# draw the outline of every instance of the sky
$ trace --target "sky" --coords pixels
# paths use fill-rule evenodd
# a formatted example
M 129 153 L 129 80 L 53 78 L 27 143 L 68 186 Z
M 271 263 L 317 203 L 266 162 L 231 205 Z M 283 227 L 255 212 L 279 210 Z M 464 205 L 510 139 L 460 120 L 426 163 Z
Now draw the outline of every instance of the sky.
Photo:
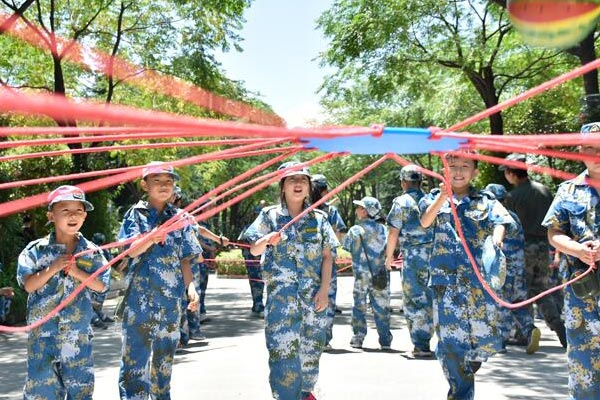
M 244 81 L 247 89 L 261 94 L 261 99 L 273 107 L 274 111 L 286 120 L 289 127 L 302 126 L 308 122 L 322 117 L 319 101 L 319 96 L 315 93 L 323 80 L 326 70 L 320 69 L 316 58 L 320 51 L 326 50 L 326 42 L 317 28 L 315 21 L 319 16 L 332 2 L 331 0 L 255 0 L 245 14 L 246 22 L 240 36 L 244 39 L 241 45 L 245 51 L 240 53 L 235 51 L 217 55 L 217 59 L 221 62 L 229 78 Z

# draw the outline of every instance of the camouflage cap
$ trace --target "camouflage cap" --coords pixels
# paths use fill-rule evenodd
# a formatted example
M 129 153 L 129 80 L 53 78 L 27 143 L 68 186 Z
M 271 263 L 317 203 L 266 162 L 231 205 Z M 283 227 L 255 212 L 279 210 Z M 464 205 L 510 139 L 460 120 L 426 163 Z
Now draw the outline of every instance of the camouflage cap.
M 525 154 L 517 153 L 512 153 L 505 157 L 505 160 L 510 161 L 516 161 L 526 163 L 527 161 L 527 157 Z M 511 169 L 511 167 L 504 165 L 500 165 L 498 169 L 499 171 L 503 171 L 507 169 Z
M 299 169 L 286 171 L 281 178 L 282 179 L 290 176 L 297 175 L 304 175 L 309 177 L 310 178 L 311 176 L 308 167 L 304 166 L 303 167 Z M 287 168 L 293 167 L 301 164 L 300 162 L 294 161 L 289 161 L 279 166 L 278 170 L 283 170 Z
M 423 176 L 419 168 L 419 167 L 414 164 L 410 164 L 405 166 L 401 169 L 400 174 L 401 180 L 407 181 L 411 181 L 415 182 L 422 181 L 423 177 Z
M 353 204 L 357 205 L 361 207 L 365 208 L 369 217 L 374 218 L 378 216 L 382 209 L 381 205 L 378 199 L 369 196 L 365 196 L 360 200 L 353 200 Z
M 499 184 L 491 183 L 492 184 L 488 184 L 485 188 L 485 191 L 492 193 L 497 200 L 503 200 L 507 193 L 506 189 L 503 185 Z

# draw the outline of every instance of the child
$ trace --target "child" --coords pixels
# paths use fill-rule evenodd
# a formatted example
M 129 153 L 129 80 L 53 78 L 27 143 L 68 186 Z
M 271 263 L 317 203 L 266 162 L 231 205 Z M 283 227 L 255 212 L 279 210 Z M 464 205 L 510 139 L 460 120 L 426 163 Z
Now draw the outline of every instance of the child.
M 325 213 L 319 210 L 313 210 L 279 235 L 279 230 L 307 207 L 310 189 L 310 175 L 307 167 L 294 171 L 286 171 L 280 181 L 280 204 L 264 208 L 256 219 L 245 232 L 245 239 L 252 243 L 251 250 L 252 255 L 262 254 L 263 275 L 267 286 L 267 298 L 265 312 L 265 332 L 269 358 L 270 375 L 269 380 L 274 398 L 281 400 L 314 400 L 313 389 L 318 377 L 319 361 L 325 345 L 327 320 L 326 313 L 333 258 L 332 251 L 339 243 Z M 291 162 L 282 165 L 279 169 L 291 167 L 299 163 Z
M 139 202 L 126 212 L 119 235 L 120 241 L 150 233 L 132 242 L 131 261 L 127 274 L 129 284 L 124 298 L 125 306 L 122 328 L 122 354 L 119 385 L 121 399 L 170 399 L 170 384 L 173 360 L 180 336 L 179 325 L 182 311 L 181 298 L 187 293 L 192 311 L 198 304 L 198 297 L 193 281 L 190 260 L 202 253 L 191 224 L 167 234 L 156 233 L 159 226 L 182 211 L 169 203 L 178 176 L 171 167 L 159 162 L 153 162 L 143 169 L 141 185 L 149 200 Z
M 429 274 L 428 262 L 433 240 L 432 230 L 423 228 L 420 223 L 420 215 L 418 203 L 425 195 L 421 188 L 423 176 L 416 165 L 411 164 L 403 167 L 400 172 L 401 186 L 404 193 L 393 200 L 392 207 L 387 217 L 387 223 L 389 231 L 386 249 L 386 268 L 391 271 L 394 254 L 399 235 L 402 239 L 402 251 L 404 262 L 402 270 L 402 282 L 403 304 L 410 337 L 413 345 L 412 356 L 416 358 L 432 358 L 433 354 L 430 349 L 430 341 L 433 335 L 433 324 L 432 291 L 428 286 Z
M 467 244 L 477 263 L 481 265 L 482 248 L 486 238 L 491 235 L 494 245 L 501 247 L 505 229 L 504 225 L 514 222 L 504 207 L 489 193 L 475 190 L 470 184 L 478 173 L 476 160 L 454 155 L 447 157 L 449 168 L 449 180 L 454 196 L 449 200 L 443 184 L 420 200 L 419 206 L 421 211 L 421 225 L 426 228 L 432 226 L 434 230 L 434 241 L 430 258 L 430 285 L 433 289 L 434 324 L 438 338 L 436 353 L 450 386 L 447 399 L 474 399 L 474 374 L 488 357 L 501 350 L 502 340 L 497 324 L 498 308 L 478 281 L 458 235 L 451 210 L 450 201 L 455 204 Z
M 333 335 L 333 329 L 334 319 L 336 312 L 342 313 L 336 306 L 337 286 L 337 269 L 335 265 L 336 254 L 334 248 L 334 261 L 332 271 L 332 277 L 329 292 L 329 303 L 327 313 L 328 324 L 327 327 L 326 346 L 325 350 L 329 352 L 332 348 L 330 343 Z M 338 239 L 341 240 L 343 236 L 347 231 L 347 227 L 338 210 L 331 202 L 326 202 L 317 207 L 328 215 L 328 221 L 334 230 Z M 328 186 L 328 182 L 325 176 L 321 174 L 314 174 L 311 178 L 311 202 L 314 203 L 318 201 L 329 192 Z
M 592 160 L 584 160 L 587 170 L 575 178 L 561 184 L 542 224 L 548 228 L 548 237 L 550 244 L 563 254 L 566 262 L 562 264 L 563 279 L 567 280 L 584 271 L 600 258 L 599 246 L 599 235 L 600 223 L 598 219 L 600 199 L 597 188 L 591 186 L 587 179 L 600 180 L 600 162 Z M 597 363 L 600 358 L 600 296 L 591 294 L 587 296 L 577 295 L 574 289 L 578 282 L 565 288 L 564 306 L 569 376 L 569 389 L 570 399 L 582 400 L 600 399 L 600 370 Z M 581 133 L 585 135 L 600 135 L 600 121 L 581 126 Z M 580 154 L 598 157 L 600 153 L 600 146 L 595 144 L 580 146 Z M 593 271 L 591 278 L 598 279 L 598 271 Z M 584 277 L 590 283 L 594 280 Z
M 85 193 L 77 187 L 64 185 L 49 193 L 47 219 L 55 228 L 48 236 L 29 243 L 18 257 L 17 277 L 19 284 L 28 292 L 27 309 L 27 323 L 32 324 L 43 318 L 77 288 L 79 284 L 107 263 L 98 247 L 83 237 L 79 231 L 89 211 L 93 210 L 93 205 L 85 200 Z M 24 389 L 24 399 L 33 399 L 92 399 L 94 384 L 91 319 L 93 315 L 91 291 L 102 293 L 108 288 L 111 270 L 107 269 L 93 281 L 53 318 L 28 333 L 28 347 L 27 377 Z M 99 249 L 94 253 L 82 256 L 74 264 L 71 260 L 72 255 L 90 249 Z
M 353 201 L 356 206 L 356 215 L 358 219 L 358 223 L 350 228 L 343 242 L 343 248 L 351 253 L 354 279 L 354 288 L 353 292 L 354 302 L 352 314 L 352 322 L 353 336 L 349 345 L 354 348 L 362 348 L 363 341 L 367 333 L 366 315 L 367 309 L 366 297 L 368 293 L 370 302 L 374 312 L 374 317 L 379 337 L 379 343 L 382 350 L 389 350 L 391 345 L 392 337 L 390 330 L 390 318 L 389 305 L 390 301 L 389 286 L 389 278 L 386 287 L 374 288 L 372 282 L 372 276 L 378 273 L 389 274 L 385 268 L 385 248 L 387 236 L 387 231 L 385 226 L 376 220 L 380 219 L 381 205 L 377 199 L 369 196 Z

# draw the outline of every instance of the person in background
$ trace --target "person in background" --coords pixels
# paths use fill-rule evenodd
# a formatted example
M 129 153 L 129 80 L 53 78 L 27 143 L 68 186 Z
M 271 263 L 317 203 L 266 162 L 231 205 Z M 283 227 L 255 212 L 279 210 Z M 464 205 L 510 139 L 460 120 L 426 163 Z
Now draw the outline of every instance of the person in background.
M 260 256 L 253 256 L 250 252 L 250 247 L 242 247 L 241 249 L 246 267 L 252 299 L 252 304 L 251 315 L 258 318 L 264 318 L 264 310 L 263 295 L 265 285 L 262 276 L 262 268 L 260 262 Z M 259 204 L 254 210 L 256 215 L 260 214 L 261 210 L 268 205 L 265 200 L 261 200 Z M 248 224 L 241 232 L 238 238 L 239 241 L 244 242 L 244 234 L 249 225 Z
M 527 170 L 501 165 L 499 170 L 504 172 L 504 177 L 514 188 L 506 195 L 505 204 L 507 209 L 514 211 L 518 216 L 523 227 L 525 240 L 525 266 L 527 279 L 528 297 L 533 297 L 549 288 L 549 277 L 551 260 L 546 228 L 541 223 L 552 201 L 552 195 L 549 189 L 541 183 L 531 180 L 528 175 Z M 535 302 L 546 323 L 556 334 L 564 348 L 567 344 L 564 324 L 559 310 L 563 307 L 557 305 L 554 296 L 544 296 Z M 528 159 L 524 154 L 512 153 L 506 157 L 506 161 L 517 161 L 525 163 Z
M 385 250 L 387 235 L 387 228 L 382 224 L 381 203 L 375 198 L 368 196 L 352 202 L 356 205 L 357 224 L 351 227 L 343 241 L 343 248 L 351 253 L 354 279 L 352 322 L 353 336 L 349 345 L 354 348 L 362 348 L 364 339 L 367 334 L 367 323 L 366 319 L 367 305 L 367 294 L 372 308 L 379 338 L 379 343 L 382 350 L 390 350 L 393 337 L 390 330 L 390 310 L 389 275 L 385 266 Z M 382 273 L 386 275 L 386 284 L 376 288 L 373 282 L 373 277 Z
M 98 328 L 103 329 L 107 329 L 107 323 L 113 323 L 114 319 L 103 313 L 103 305 L 107 294 L 107 290 L 103 293 L 92 292 L 92 297 L 93 301 L 92 303 L 95 315 L 92 319 L 92 326 Z M 92 235 L 92 242 L 100 247 L 106 243 L 106 238 L 104 234 L 100 232 L 97 232 Z M 109 251 L 103 248 L 102 252 L 106 260 L 110 261 L 113 258 Z
M 511 303 L 521 302 L 527 299 L 528 293 L 524 262 L 524 233 L 519 219 L 515 212 L 509 211 L 515 223 L 508 225 L 503 249 L 507 259 L 507 276 L 502 291 L 502 298 Z M 500 307 L 501 318 L 500 325 L 504 341 L 503 348 L 505 350 L 514 323 L 526 339 L 526 354 L 533 354 L 538 351 L 541 335 L 541 331 L 534 325 L 532 305 L 513 309 Z M 506 195 L 506 190 L 504 186 L 499 184 L 487 184 L 485 190 L 493 194 L 495 198 L 502 203 Z
M 419 169 L 416 165 L 410 164 L 403 167 L 400 172 L 401 186 L 404 193 L 393 200 L 392 206 L 387 218 L 387 224 L 389 230 L 386 249 L 386 268 L 391 271 L 394 254 L 399 237 L 402 237 L 402 253 L 403 257 L 402 280 L 403 306 L 411 341 L 413 345 L 412 356 L 416 358 L 432 358 L 433 354 L 430 348 L 430 342 L 433 335 L 433 322 L 432 291 L 428 286 L 429 274 L 429 258 L 433 241 L 432 230 L 423 228 L 420 223 L 420 214 L 418 203 L 426 195 L 421 189 L 423 176 Z
M 265 332 L 267 348 L 269 353 L 269 381 L 274 398 L 280 400 L 316 400 L 313 392 L 318 376 L 320 358 L 326 342 L 328 296 L 333 264 L 333 249 L 338 247 L 339 243 L 325 213 L 316 208 L 281 233 L 281 228 L 308 207 L 312 179 L 306 166 L 296 170 L 287 169 L 299 166 L 297 162 L 288 162 L 279 167 L 283 171 L 279 184 L 280 204 L 264 208 L 245 232 L 244 238 L 252 243 L 251 252 L 255 255 L 264 254 L 262 258 L 263 274 L 267 288 L 267 298 L 265 312 Z
M 330 289 L 328 294 L 329 302 L 327 313 L 328 324 L 327 328 L 326 351 L 332 349 L 330 344 L 333 334 L 333 327 L 335 314 L 342 312 L 336 307 L 337 285 L 337 270 L 335 262 L 337 254 L 334 248 L 333 255 L 334 259 Z M 347 232 L 347 227 L 338 210 L 331 202 L 325 202 L 318 207 L 327 214 L 329 223 L 333 228 L 339 241 L 342 239 L 344 233 Z M 329 192 L 327 178 L 321 174 L 314 174 L 311 178 L 311 202 L 314 203 L 318 201 Z

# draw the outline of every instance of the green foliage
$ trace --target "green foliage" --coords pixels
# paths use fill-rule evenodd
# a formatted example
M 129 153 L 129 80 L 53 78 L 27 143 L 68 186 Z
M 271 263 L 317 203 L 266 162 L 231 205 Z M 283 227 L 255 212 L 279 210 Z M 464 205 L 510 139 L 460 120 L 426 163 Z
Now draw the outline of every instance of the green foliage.
M 231 275 L 237 276 L 241 275 L 245 276 L 247 272 L 243 257 L 240 249 L 236 249 L 226 252 L 222 252 L 216 257 L 217 273 L 224 276 Z

